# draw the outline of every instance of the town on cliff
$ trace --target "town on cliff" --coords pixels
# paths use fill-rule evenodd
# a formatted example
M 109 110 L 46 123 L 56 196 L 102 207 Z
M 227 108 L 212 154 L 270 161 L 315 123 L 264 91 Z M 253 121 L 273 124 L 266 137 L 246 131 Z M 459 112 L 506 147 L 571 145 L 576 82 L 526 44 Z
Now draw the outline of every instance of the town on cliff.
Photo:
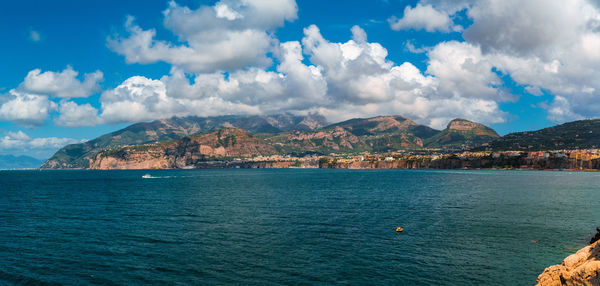
M 139 123 L 89 141 L 65 146 L 42 165 L 41 169 L 166 169 L 189 168 L 326 168 L 371 169 L 393 168 L 406 169 L 508 169 L 531 170 L 600 170 L 600 120 L 582 120 L 534 131 L 512 133 L 501 137 L 492 129 L 484 125 L 463 119 L 454 119 L 441 131 L 422 125 L 402 116 L 383 116 L 361 119 L 353 119 L 329 125 L 321 115 L 295 116 L 287 114 L 275 116 L 236 116 L 176 118 Z

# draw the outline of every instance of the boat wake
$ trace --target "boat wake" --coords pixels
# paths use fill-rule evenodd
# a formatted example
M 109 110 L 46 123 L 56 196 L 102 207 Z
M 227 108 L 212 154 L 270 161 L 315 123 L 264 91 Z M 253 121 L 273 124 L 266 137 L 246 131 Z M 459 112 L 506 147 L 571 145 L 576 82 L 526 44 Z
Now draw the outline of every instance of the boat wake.
M 149 174 L 146 174 L 141 177 L 144 179 L 157 179 L 170 178 L 173 176 L 153 176 Z

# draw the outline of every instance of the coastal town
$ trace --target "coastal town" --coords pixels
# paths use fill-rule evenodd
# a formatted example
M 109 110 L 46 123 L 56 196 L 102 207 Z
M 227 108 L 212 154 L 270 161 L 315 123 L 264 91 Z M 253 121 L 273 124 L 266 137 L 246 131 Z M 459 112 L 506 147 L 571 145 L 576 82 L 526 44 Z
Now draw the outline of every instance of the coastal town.
M 521 151 L 479 151 L 449 152 L 441 150 L 429 150 L 409 151 L 401 150 L 394 152 L 373 154 L 366 152 L 359 154 L 346 154 L 310 155 L 299 157 L 288 155 L 257 156 L 245 158 L 236 158 L 228 160 L 208 161 L 198 162 L 195 167 L 200 168 L 319 168 L 346 169 L 502 169 L 525 170 L 563 170 L 596 171 L 600 170 L 600 149 L 588 149 L 584 150 L 558 150 L 525 152 Z

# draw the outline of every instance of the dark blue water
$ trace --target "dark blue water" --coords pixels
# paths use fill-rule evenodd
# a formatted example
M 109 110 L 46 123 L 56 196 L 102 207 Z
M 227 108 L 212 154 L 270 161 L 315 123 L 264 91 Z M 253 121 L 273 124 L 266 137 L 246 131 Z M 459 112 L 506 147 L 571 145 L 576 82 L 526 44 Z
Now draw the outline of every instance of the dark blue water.
M 584 245 L 600 221 L 600 174 L 559 172 L 359 170 L 178 170 L 156 171 L 14 171 L 0 172 L 0 284 L 171 284 L 366 284 L 531 285 L 546 266 L 561 262 L 563 258 Z M 404 227 L 405 233 L 395 233 L 396 226 Z M 147 172 L 157 179 L 142 179 Z

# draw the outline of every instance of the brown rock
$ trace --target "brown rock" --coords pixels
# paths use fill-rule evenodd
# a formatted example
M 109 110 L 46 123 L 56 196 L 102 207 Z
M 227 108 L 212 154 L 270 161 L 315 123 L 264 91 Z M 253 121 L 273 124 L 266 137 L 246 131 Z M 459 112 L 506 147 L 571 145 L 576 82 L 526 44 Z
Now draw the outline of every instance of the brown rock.
M 598 241 L 578 251 L 574 254 L 567 257 L 562 264 L 551 266 L 545 269 L 543 273 L 538 276 L 537 281 L 539 286 L 554 286 L 565 285 L 569 286 L 574 285 L 600 285 L 600 242 Z
M 591 238 L 590 243 L 591 244 L 592 244 L 597 241 L 600 240 L 600 227 L 597 227 L 596 230 L 597 232 L 594 237 Z

